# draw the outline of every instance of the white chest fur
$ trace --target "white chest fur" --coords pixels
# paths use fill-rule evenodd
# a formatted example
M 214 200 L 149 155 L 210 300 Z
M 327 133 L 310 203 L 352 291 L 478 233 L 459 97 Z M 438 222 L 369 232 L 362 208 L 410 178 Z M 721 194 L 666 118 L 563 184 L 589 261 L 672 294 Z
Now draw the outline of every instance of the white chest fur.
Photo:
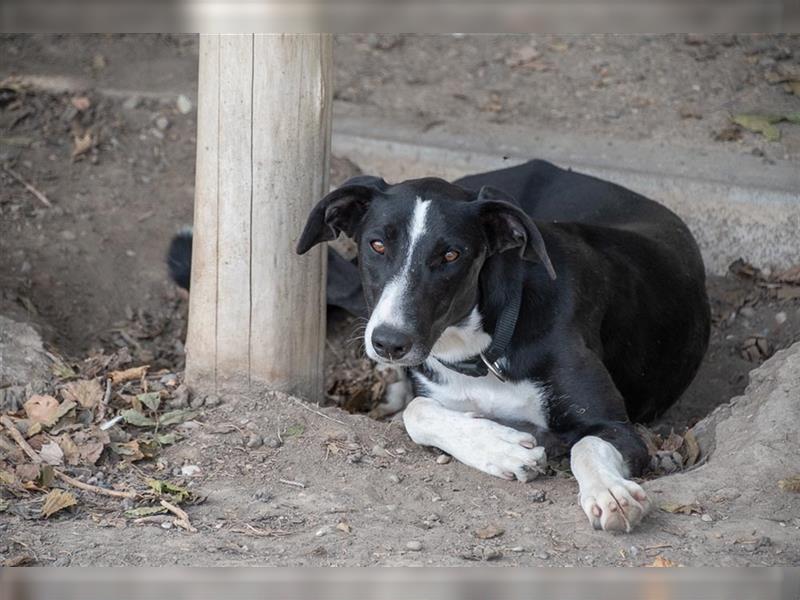
M 435 382 L 419 373 L 414 373 L 415 381 L 424 388 L 424 394 L 449 409 L 462 412 L 474 412 L 490 418 L 531 422 L 542 428 L 547 428 L 544 387 L 535 381 L 503 382 L 492 374 L 482 377 L 470 377 L 447 368 L 437 361 L 437 357 L 450 362 L 460 361 L 481 352 L 489 345 L 491 338 L 481 327 L 482 319 L 476 307 L 463 325 L 448 328 L 434 346 L 430 357 L 425 365 L 436 374 Z

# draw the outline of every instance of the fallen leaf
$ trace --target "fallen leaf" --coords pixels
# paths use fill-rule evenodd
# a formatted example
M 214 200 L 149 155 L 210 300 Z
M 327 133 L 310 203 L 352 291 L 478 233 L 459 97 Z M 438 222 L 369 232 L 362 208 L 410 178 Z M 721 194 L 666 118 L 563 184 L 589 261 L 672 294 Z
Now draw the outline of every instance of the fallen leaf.
M 647 567 L 660 568 L 671 568 L 676 566 L 674 562 L 664 557 L 659 555 L 654 560 L 650 565 L 647 565 Z
M 131 509 L 125 511 L 125 516 L 131 518 L 138 518 L 160 514 L 168 513 L 168 510 L 162 506 L 144 506 Z
M 4 512 L 9 508 L 10 504 L 7 500 L 3 499 L 0 498 L 0 512 Z
M 64 433 L 57 438 L 57 442 L 63 453 L 65 463 L 74 466 L 79 464 L 81 459 L 80 450 L 68 433 Z
M 73 379 L 77 376 L 74 370 L 62 360 L 58 357 L 54 357 L 54 363 L 52 366 L 52 370 L 55 376 L 60 379 L 64 380 Z
M 110 444 L 111 450 L 117 454 L 124 457 L 128 460 L 132 462 L 140 460 L 146 457 L 145 456 L 140 449 L 138 440 L 133 440 L 123 443 L 114 443 Z
M 90 131 L 85 132 L 82 136 L 76 135 L 73 138 L 74 145 L 73 147 L 72 156 L 73 160 L 81 156 L 90 150 L 95 145 L 95 140 Z
M 8 558 L 3 561 L 2 564 L 3 567 L 19 567 L 35 563 L 35 558 L 29 554 L 22 553 Z
M 136 396 L 137 400 L 146 406 L 153 411 L 157 411 L 160 405 L 161 400 L 161 396 L 159 392 L 152 392 L 140 394 Z
M 120 415 L 122 416 L 126 423 L 139 427 L 147 427 L 156 425 L 156 421 L 133 409 L 129 409 L 121 412 Z
M 695 435 L 692 430 L 688 430 L 684 435 L 684 439 L 686 451 L 686 457 L 684 461 L 684 467 L 690 467 L 694 465 L 699 457 L 700 453 L 700 448 Z
M 302 435 L 304 432 L 304 427 L 299 424 L 295 424 L 288 427 L 283 434 L 284 437 L 292 437 Z
M 89 98 L 84 96 L 77 96 L 71 98 L 71 102 L 74 107 L 80 111 L 85 111 L 89 109 L 91 105 Z
M 795 299 L 800 298 L 800 286 L 789 285 L 785 285 L 780 287 L 776 291 L 776 298 L 780 301 L 794 300 Z
M 488 526 L 475 530 L 474 535 L 480 539 L 492 539 L 503 535 L 505 530 L 494 525 L 488 525 Z
M 796 492 L 800 492 L 800 474 L 795 476 L 780 480 L 778 484 L 781 490 L 786 491 Z
M 187 499 L 191 498 L 192 494 L 189 490 L 166 481 L 154 479 L 149 479 L 147 482 L 150 487 L 159 495 L 167 495 L 171 497 L 171 499 L 177 503 L 181 503 Z
M 40 472 L 40 466 L 35 464 L 23 464 L 15 466 L 15 471 L 18 478 L 23 482 L 29 482 L 34 481 L 39 478 Z
M 113 371 L 109 373 L 109 377 L 114 385 L 128 381 L 141 378 L 147 371 L 149 364 L 118 371 Z
M 49 424 L 51 425 L 55 423 L 55 417 L 59 408 L 59 403 L 57 399 L 48 395 L 33 395 L 24 405 L 24 409 L 28 418 L 35 423 Z
M 58 443 L 54 441 L 51 441 L 43 445 L 39 453 L 44 463 L 51 465 L 62 465 L 64 461 L 64 454 Z
M 170 445 L 176 443 L 178 440 L 178 435 L 175 433 L 171 433 L 167 434 L 157 434 L 156 438 L 159 444 L 164 445 Z
M 44 464 L 41 467 L 39 475 L 37 481 L 40 487 L 44 488 L 48 488 L 52 487 L 54 481 L 55 475 L 54 468 L 52 465 Z
M 90 380 L 80 380 L 71 382 L 65 385 L 62 389 L 62 396 L 66 400 L 71 400 L 75 402 L 83 408 L 90 409 L 96 407 L 103 398 L 104 392 L 98 380 L 92 379 Z
M 780 139 L 780 130 L 774 124 L 783 119 L 775 115 L 742 114 L 733 116 L 731 121 L 753 132 L 760 133 L 769 141 L 776 141 Z
M 688 504 L 667 503 L 660 506 L 662 511 L 674 514 L 683 514 L 687 515 L 698 514 L 702 514 L 703 510 L 701 506 L 695 502 L 694 503 Z
M 683 444 L 684 438 L 673 431 L 671 431 L 668 437 L 662 444 L 660 450 L 668 452 L 673 452 L 678 450 Z
M 343 532 L 348 534 L 351 533 L 351 527 L 347 522 L 341 521 L 343 522 L 339 522 L 336 526 L 336 529 Z
M 10 486 L 16 482 L 16 478 L 14 474 L 8 471 L 0 469 L 0 484 Z
M 60 489 L 56 488 L 50 491 L 45 498 L 41 511 L 42 515 L 46 518 L 57 512 L 66 508 L 77 504 L 75 497 L 70 493 Z
M 192 419 L 198 415 L 198 411 L 190 409 L 181 409 L 167 412 L 160 416 L 159 421 L 159 426 L 165 426 L 177 424 Z

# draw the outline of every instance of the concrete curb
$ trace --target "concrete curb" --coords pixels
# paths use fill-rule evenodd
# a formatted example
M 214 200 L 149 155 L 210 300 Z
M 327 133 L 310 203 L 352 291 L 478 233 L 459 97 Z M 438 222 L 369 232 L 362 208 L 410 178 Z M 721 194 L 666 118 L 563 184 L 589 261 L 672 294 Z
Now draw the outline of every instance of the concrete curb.
M 555 132 L 531 132 L 516 130 L 505 125 L 477 124 L 467 132 L 454 130 L 452 125 L 443 124 L 434 130 L 425 131 L 418 124 L 388 123 L 384 120 L 341 117 L 334 119 L 333 149 L 336 154 L 348 157 L 366 172 L 378 174 L 391 181 L 432 174 L 451 179 L 466 174 L 513 165 L 535 157 L 619 183 L 667 205 L 686 220 L 699 242 L 709 272 L 723 274 L 731 262 L 740 257 L 761 267 L 784 268 L 797 263 L 800 255 L 800 167 L 785 160 L 767 165 L 761 158 L 727 151 L 714 153 L 708 151 L 650 142 L 583 137 Z

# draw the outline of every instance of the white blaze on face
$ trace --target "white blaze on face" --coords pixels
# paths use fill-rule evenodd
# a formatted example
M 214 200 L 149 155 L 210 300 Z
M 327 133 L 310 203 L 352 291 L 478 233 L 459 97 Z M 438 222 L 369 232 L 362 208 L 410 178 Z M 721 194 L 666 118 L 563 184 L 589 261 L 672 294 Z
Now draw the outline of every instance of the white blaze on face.
M 372 312 L 365 331 L 365 343 L 367 355 L 374 360 L 380 360 L 373 347 L 371 339 L 374 329 L 382 325 L 389 325 L 401 330 L 406 326 L 403 317 L 405 310 L 404 304 L 408 296 L 409 278 L 414 252 L 419 240 L 426 231 L 426 220 L 430 202 L 417 197 L 412 217 L 409 226 L 407 252 L 401 268 L 398 274 L 391 278 L 384 288 L 379 299 Z

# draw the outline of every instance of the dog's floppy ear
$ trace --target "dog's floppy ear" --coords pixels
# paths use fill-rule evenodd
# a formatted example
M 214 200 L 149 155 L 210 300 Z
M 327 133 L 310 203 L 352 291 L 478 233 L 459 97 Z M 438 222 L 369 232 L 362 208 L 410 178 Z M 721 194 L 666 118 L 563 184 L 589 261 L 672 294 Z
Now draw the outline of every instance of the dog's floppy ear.
M 383 179 L 370 176 L 359 176 L 350 179 L 341 187 L 328 194 L 312 209 L 298 242 L 296 250 L 298 254 L 303 254 L 318 243 L 335 239 L 342 232 L 349 236 L 353 234 L 374 196 L 387 188 L 387 184 Z
M 522 210 L 515 205 L 513 198 L 502 191 L 485 185 L 480 189 L 477 199 L 480 218 L 489 243 L 489 253 L 500 253 L 513 248 L 519 248 L 520 257 L 524 260 L 542 263 L 551 278 L 555 279 L 556 275 L 545 247 L 544 241 L 537 227 L 531 218 Z

